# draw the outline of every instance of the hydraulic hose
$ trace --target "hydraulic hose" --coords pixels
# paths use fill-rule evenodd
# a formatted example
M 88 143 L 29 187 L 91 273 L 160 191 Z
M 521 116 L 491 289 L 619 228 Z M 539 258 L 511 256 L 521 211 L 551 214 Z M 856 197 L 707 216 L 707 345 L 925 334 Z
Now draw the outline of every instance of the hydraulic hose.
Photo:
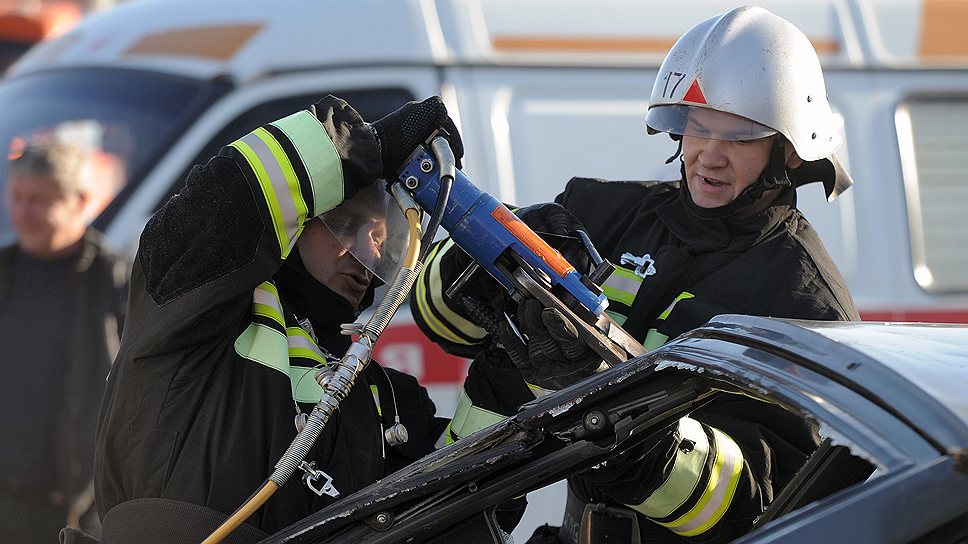
M 203 541 L 202 544 L 215 544 L 219 543 L 254 513 L 280 486 L 276 483 L 268 478 L 257 491 L 224 522 Z
M 359 332 L 359 337 L 352 344 L 338 364 L 336 370 L 326 381 L 322 397 L 313 409 L 303 429 L 299 431 L 287 450 L 277 463 L 273 472 L 258 490 L 223 523 L 204 540 L 202 544 L 218 544 L 262 506 L 275 491 L 284 485 L 301 466 L 306 456 L 320 435 L 341 401 L 349 394 L 358 375 L 369 361 L 373 346 L 399 307 L 407 297 L 416 279 L 421 264 L 419 259 L 421 243 L 421 212 L 415 201 L 398 183 L 390 189 L 408 220 L 409 236 L 407 251 L 401 268 L 369 320 L 360 330 L 344 327 L 344 333 Z
M 420 261 L 424 259 L 444 215 L 446 206 L 456 175 L 456 159 L 448 142 L 445 138 L 438 136 L 431 141 L 431 150 L 437 158 L 440 166 L 439 187 L 435 208 L 429 219 L 428 227 L 421 242 L 422 247 Z

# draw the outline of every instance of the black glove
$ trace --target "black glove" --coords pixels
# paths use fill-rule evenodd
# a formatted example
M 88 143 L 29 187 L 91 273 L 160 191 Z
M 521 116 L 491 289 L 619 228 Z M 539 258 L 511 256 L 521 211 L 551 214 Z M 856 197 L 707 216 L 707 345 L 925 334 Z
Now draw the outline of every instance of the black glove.
M 332 95 L 328 95 L 308 108 L 308 109 L 320 122 L 333 144 L 341 160 L 344 184 L 344 200 L 351 198 L 358 190 L 369 185 L 380 177 L 382 168 L 379 144 L 359 113 L 345 101 Z
M 592 374 L 601 364 L 602 358 L 592 351 L 579 337 L 576 327 L 571 323 L 556 309 L 543 307 L 537 299 L 528 299 L 519 305 L 517 315 L 518 328 L 526 339 L 526 343 L 516 334 L 509 323 L 503 322 L 498 329 L 498 339 L 501 343 L 528 383 L 552 390 L 564 388 Z
M 446 108 L 439 96 L 433 96 L 421 102 L 409 102 L 397 110 L 371 124 L 381 147 L 383 168 L 382 175 L 383 179 L 391 180 L 395 178 L 399 169 L 417 146 L 423 143 L 435 129 L 442 128 L 448 133 L 446 137 L 457 160 L 456 165 L 461 168 L 460 160 L 463 156 L 463 145 L 458 131 L 452 119 L 448 116 Z

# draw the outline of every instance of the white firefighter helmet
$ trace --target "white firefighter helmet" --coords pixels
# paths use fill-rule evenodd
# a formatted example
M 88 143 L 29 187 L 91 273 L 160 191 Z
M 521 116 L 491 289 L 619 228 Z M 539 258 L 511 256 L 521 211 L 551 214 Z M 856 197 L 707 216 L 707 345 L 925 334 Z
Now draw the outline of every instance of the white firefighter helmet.
M 756 135 L 763 136 L 778 132 L 791 142 L 800 157 L 807 162 L 830 156 L 840 145 L 839 125 L 828 104 L 823 76 L 817 54 L 804 34 L 794 25 L 762 8 L 746 6 L 706 20 L 693 27 L 677 41 L 663 61 L 651 94 L 647 124 L 654 131 L 683 134 L 686 123 L 683 108 L 702 107 L 733 114 L 757 122 Z
M 646 122 L 649 133 L 665 132 L 675 135 L 691 135 L 720 139 L 753 139 L 779 133 L 791 143 L 799 156 L 810 165 L 807 169 L 813 177 L 798 182 L 823 181 L 830 199 L 850 185 L 850 179 L 832 156 L 842 143 L 840 118 L 831 112 L 819 59 L 807 37 L 793 24 L 760 7 L 744 6 L 706 20 L 689 29 L 674 45 L 662 63 L 652 91 Z M 729 131 L 693 133 L 688 122 L 689 112 L 694 108 L 707 108 L 740 117 Z M 822 160 L 822 165 L 808 163 Z

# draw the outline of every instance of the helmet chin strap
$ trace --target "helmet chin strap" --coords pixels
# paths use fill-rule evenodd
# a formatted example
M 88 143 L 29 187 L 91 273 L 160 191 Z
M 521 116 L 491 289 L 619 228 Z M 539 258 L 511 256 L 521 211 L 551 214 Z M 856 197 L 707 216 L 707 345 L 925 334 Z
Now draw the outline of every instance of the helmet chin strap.
M 678 144 L 676 152 L 665 161 L 665 164 L 669 164 L 673 162 L 677 158 L 682 159 L 682 155 L 683 139 L 681 135 L 673 134 L 670 133 L 669 135 L 671 139 L 677 142 Z
M 765 191 L 784 187 L 788 187 L 792 185 L 786 165 L 786 159 L 784 147 L 779 137 L 774 137 L 768 162 L 756 182 L 744 189 L 736 200 L 742 199 L 752 201 L 760 199 Z

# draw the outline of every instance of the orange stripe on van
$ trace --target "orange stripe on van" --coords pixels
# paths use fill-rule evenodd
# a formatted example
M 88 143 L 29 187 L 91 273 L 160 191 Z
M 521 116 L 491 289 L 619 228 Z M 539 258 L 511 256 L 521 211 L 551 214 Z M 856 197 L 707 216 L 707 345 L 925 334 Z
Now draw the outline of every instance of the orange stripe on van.
M 198 27 L 189 29 L 183 29 L 147 35 L 127 49 L 123 55 L 165 55 L 199 57 L 221 60 L 229 60 L 263 25 L 247 25 Z
M 830 55 L 838 53 L 840 49 L 840 42 L 836 40 L 830 39 L 808 38 L 818 55 Z
M 495 36 L 492 40 L 492 45 L 495 50 L 509 52 L 535 52 L 552 53 L 556 52 L 577 53 L 655 53 L 664 54 L 669 51 L 675 42 L 677 38 L 605 38 L 583 37 L 533 37 L 511 36 Z
M 505 52 L 571 53 L 645 53 L 666 54 L 676 42 L 677 38 L 612 38 L 576 37 L 534 37 L 512 36 L 495 36 L 492 40 L 492 46 L 495 50 Z M 840 46 L 839 41 L 827 39 L 810 39 L 818 54 L 833 54 L 839 52 Z
M 966 28 L 968 28 L 968 2 L 961 0 L 922 0 L 923 11 L 921 20 L 920 53 L 921 57 L 968 57 L 968 38 L 966 38 Z

